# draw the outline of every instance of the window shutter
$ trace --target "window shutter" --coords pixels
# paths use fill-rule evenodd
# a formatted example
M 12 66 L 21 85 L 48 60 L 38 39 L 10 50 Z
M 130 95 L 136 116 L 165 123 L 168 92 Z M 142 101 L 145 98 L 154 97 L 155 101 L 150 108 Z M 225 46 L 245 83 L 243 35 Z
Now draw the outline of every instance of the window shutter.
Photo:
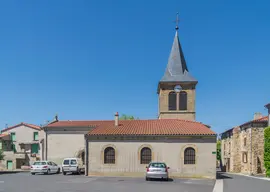
M 37 145 L 39 144 L 32 144 L 31 147 L 31 153 L 38 153 L 39 146 Z
M 38 132 L 34 132 L 34 140 L 37 141 L 38 139 Z

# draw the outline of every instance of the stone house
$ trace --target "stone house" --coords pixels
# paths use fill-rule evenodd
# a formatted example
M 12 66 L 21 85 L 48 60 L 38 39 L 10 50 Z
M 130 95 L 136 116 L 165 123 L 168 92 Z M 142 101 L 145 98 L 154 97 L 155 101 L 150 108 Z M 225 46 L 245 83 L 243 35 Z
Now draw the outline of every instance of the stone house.
M 264 128 L 267 127 L 268 121 L 268 116 L 263 116 L 259 113 L 255 113 L 253 120 L 252 120 L 241 125 L 233 128 L 226 131 L 221 134 L 221 157 L 222 167 L 224 171 L 231 172 L 249 174 L 265 174 L 264 161 Z
M 24 166 L 28 167 L 31 163 L 40 158 L 39 155 L 40 146 L 39 142 L 40 132 L 41 130 L 39 126 L 34 125 L 22 122 L 22 123 L 6 128 L 1 131 L 0 140 L 0 147 L 3 151 L 5 156 L 1 163 L 1 169 L 7 169 L 9 170 L 20 169 Z
M 86 168 L 86 175 L 137 176 L 143 176 L 145 172 L 145 166 L 151 161 L 164 161 L 171 167 L 170 171 L 172 176 L 185 177 L 199 177 L 216 178 L 216 135 L 210 128 L 210 127 L 195 121 L 196 116 L 195 103 L 195 91 L 198 81 L 189 73 L 178 36 L 178 31 L 176 30 L 171 51 L 165 73 L 158 84 L 158 102 L 159 114 L 158 119 L 142 120 L 127 120 L 119 121 L 117 113 L 114 120 L 98 121 L 75 121 L 71 120 L 61 121 L 56 117 L 53 121 L 41 128 L 44 133 L 44 137 L 41 141 L 42 150 L 41 155 L 42 159 L 47 159 L 55 162 L 59 164 L 67 157 L 79 157 L 84 161 Z

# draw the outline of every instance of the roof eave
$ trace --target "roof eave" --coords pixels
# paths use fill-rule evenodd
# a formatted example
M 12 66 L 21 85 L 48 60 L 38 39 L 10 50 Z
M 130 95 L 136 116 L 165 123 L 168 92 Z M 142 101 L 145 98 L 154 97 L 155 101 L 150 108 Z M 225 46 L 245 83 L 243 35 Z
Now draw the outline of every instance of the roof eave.
M 86 135 L 93 136 L 160 136 L 164 137 L 177 136 L 192 136 L 196 137 L 207 136 L 213 136 L 211 137 L 217 136 L 216 132 L 215 134 L 164 134 L 166 135 L 160 134 L 93 134 L 89 133 Z
M 166 81 L 160 80 L 158 84 L 157 93 L 159 93 L 160 89 L 160 85 L 164 83 L 165 83 L 168 84 L 166 83 L 179 84 L 190 84 L 197 85 L 198 83 L 198 81 L 197 80 L 193 81 Z

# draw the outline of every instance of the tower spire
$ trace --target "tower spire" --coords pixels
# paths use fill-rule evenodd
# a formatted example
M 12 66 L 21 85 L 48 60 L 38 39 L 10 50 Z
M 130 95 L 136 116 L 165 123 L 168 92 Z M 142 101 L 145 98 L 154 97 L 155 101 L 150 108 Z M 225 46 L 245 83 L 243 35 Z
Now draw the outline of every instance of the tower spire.
M 169 57 L 165 73 L 160 82 L 192 82 L 196 84 L 197 80 L 189 73 L 188 69 L 183 52 L 179 39 L 178 35 L 179 23 L 179 13 L 177 13 L 176 18 L 176 25 L 175 30 L 176 28 L 176 33 L 174 38 L 173 43 Z

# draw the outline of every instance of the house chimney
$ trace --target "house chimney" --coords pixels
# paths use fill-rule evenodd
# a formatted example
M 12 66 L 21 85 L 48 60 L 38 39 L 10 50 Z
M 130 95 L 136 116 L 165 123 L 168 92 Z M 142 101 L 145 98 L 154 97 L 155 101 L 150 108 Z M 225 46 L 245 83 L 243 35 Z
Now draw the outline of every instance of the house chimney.
M 119 124 L 119 115 L 117 111 L 115 114 L 115 126 L 118 126 Z
M 58 114 L 56 114 L 54 120 L 54 121 L 58 121 Z
M 258 112 L 257 111 L 254 115 L 253 121 L 254 120 L 255 120 L 259 119 L 263 117 L 262 113 Z
M 270 126 L 270 103 L 266 104 L 265 106 L 268 110 L 268 126 Z

